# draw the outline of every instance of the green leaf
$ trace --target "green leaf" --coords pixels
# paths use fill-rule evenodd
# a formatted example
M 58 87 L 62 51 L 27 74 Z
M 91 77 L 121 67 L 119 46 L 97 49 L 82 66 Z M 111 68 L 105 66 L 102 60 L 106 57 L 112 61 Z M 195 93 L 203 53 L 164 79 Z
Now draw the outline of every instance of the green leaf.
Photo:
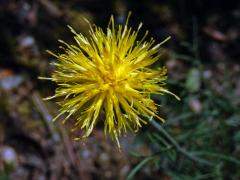
M 234 140 L 235 142 L 240 144 L 240 131 L 239 131 L 237 132 L 236 132 L 234 136 Z
M 192 68 L 189 72 L 187 76 L 186 83 L 185 85 L 187 90 L 190 92 L 196 92 L 200 89 L 201 81 L 201 77 L 200 77 L 201 75 L 199 70 L 195 68 Z
M 148 157 L 143 160 L 131 170 L 127 177 L 127 180 L 129 180 L 133 179 L 133 178 L 138 171 L 145 165 L 152 160 L 153 160 L 157 157 L 151 156 L 149 157 Z

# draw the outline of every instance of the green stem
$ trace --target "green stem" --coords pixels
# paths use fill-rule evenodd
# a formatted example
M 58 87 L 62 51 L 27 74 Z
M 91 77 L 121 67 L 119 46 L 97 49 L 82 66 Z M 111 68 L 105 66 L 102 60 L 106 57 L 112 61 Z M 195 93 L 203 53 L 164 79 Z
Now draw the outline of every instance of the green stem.
M 150 124 L 154 126 L 157 130 L 164 134 L 173 145 L 174 145 L 178 152 L 182 153 L 183 155 L 192 160 L 196 162 L 210 166 L 214 165 L 213 164 L 206 160 L 199 158 L 195 156 L 191 153 L 186 150 L 180 146 L 170 134 L 159 124 L 152 118 L 150 121 Z

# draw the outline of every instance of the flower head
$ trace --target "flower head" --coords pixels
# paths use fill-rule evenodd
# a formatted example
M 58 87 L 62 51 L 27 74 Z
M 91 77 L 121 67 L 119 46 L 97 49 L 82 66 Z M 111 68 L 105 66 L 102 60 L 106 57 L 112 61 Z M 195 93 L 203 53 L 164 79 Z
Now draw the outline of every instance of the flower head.
M 164 88 L 167 70 L 164 68 L 153 69 L 149 66 L 159 60 L 159 48 L 162 43 L 154 45 L 155 41 L 152 39 L 145 41 L 147 33 L 137 42 L 138 32 L 142 25 L 141 23 L 136 31 L 128 26 L 128 19 L 125 25 L 121 25 L 115 26 L 113 17 L 112 16 L 105 33 L 100 27 L 90 25 L 90 38 L 87 38 L 80 33 L 75 32 L 73 28 L 69 27 L 71 31 L 75 36 L 76 45 L 69 45 L 63 41 L 59 41 L 64 44 L 64 53 L 57 55 L 51 52 L 49 52 L 59 60 L 55 63 L 56 69 L 52 75 L 51 80 L 57 83 L 58 87 L 55 95 L 47 99 L 59 97 L 65 97 L 59 103 L 61 107 L 60 113 L 55 119 L 64 114 L 68 114 L 65 120 L 71 116 L 75 116 L 75 126 L 74 130 L 80 129 L 84 130 L 83 138 L 89 137 L 97 123 L 104 123 L 104 132 L 114 138 L 118 141 L 118 137 L 129 130 L 136 131 L 152 117 L 156 117 L 161 120 L 164 120 L 157 115 L 157 104 L 151 99 L 150 94 L 156 94 L 171 93 Z

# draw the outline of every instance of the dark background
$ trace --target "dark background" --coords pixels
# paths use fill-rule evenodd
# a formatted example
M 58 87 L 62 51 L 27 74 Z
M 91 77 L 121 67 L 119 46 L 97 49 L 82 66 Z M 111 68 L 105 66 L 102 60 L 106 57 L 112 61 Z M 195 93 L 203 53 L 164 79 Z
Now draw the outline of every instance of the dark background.
M 0 179 L 34 179 L 38 180 L 51 179 L 127 179 L 187 179 L 240 179 L 240 173 L 240 79 L 239 48 L 240 6 L 239 0 L 232 0 L 227 1 L 221 0 L 168 0 L 163 1 L 143 0 L 122 1 L 118 0 L 71 0 L 67 1 L 53 0 L 0 0 L 0 154 Z M 132 14 L 128 25 L 136 29 L 141 21 L 144 25 L 139 36 L 149 30 L 149 40 L 151 36 L 158 42 L 171 35 L 171 40 L 164 44 L 162 49 L 163 57 L 159 64 L 167 67 L 169 72 L 168 89 L 181 97 L 181 101 L 176 101 L 173 97 L 152 95 L 155 101 L 163 105 L 159 112 L 167 121 L 163 124 L 153 123 L 144 127 L 139 133 L 121 138 L 122 149 L 121 153 L 115 143 L 104 137 L 103 129 L 100 125 L 85 143 L 73 141 L 73 136 L 70 132 L 70 123 L 63 126 L 60 121 L 53 124 L 50 119 L 58 114 L 58 105 L 53 101 L 44 102 L 42 98 L 54 94 L 55 84 L 39 80 L 39 76 L 49 77 L 55 68 L 49 64 L 55 60 L 45 52 L 48 49 L 57 53 L 59 44 L 57 40 L 62 39 L 69 43 L 73 43 L 73 36 L 68 29 L 67 25 L 88 36 L 88 26 L 83 19 L 84 16 L 92 23 L 106 29 L 111 14 L 113 14 L 117 23 L 124 23 L 130 10 Z

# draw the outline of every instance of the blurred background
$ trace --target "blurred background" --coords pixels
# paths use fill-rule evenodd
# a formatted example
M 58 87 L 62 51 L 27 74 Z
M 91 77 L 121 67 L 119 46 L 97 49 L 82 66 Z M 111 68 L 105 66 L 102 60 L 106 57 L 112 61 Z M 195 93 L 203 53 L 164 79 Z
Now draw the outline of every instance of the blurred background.
M 221 0 L 164 0 L 160 1 L 154 0 L 61 0 L 0 0 L 0 140 L 0 180 L 14 179 L 12 180 L 42 180 L 79 179 L 83 180 L 94 179 L 132 179 L 157 180 L 227 179 L 240 180 L 240 69 L 239 52 L 240 3 L 236 0 L 225 1 Z M 169 96 L 159 96 L 153 95 L 153 99 L 162 105 L 158 113 L 167 120 L 164 124 L 154 121 L 145 127 L 137 135 L 130 134 L 120 139 L 122 148 L 121 153 L 115 143 L 105 137 L 101 125 L 95 129 L 93 135 L 85 142 L 74 141 L 69 127 L 71 122 L 63 126 L 60 121 L 54 124 L 50 121 L 58 112 L 58 106 L 53 100 L 45 102 L 42 98 L 54 94 L 55 84 L 48 81 L 38 80 L 38 76 L 49 77 L 55 68 L 49 64 L 55 60 L 46 53 L 46 49 L 56 52 L 59 46 L 58 39 L 62 39 L 69 43 L 73 43 L 73 37 L 66 25 L 70 25 L 87 36 L 89 27 L 82 18 L 87 18 L 90 22 L 106 29 L 111 13 L 115 18 L 117 23 L 124 23 L 129 10 L 133 12 L 129 23 L 136 30 L 140 21 L 144 24 L 140 35 L 149 29 L 149 36 L 160 42 L 166 37 L 171 36 L 171 40 L 164 44 L 162 50 L 163 55 L 159 65 L 165 65 L 169 70 L 168 89 L 182 98 L 180 102 Z

